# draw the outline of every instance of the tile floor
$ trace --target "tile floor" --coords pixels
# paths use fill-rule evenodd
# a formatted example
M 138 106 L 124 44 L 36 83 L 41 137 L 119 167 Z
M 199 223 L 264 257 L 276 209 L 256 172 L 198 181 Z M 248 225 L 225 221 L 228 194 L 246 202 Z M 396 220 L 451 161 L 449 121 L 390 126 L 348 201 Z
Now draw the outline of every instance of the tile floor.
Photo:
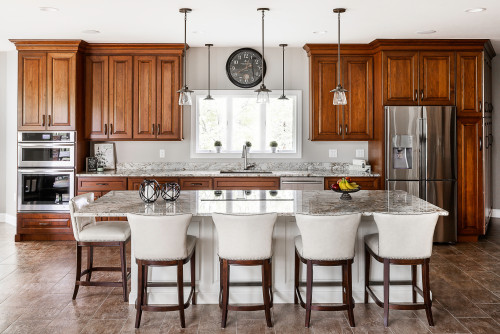
M 15 227 L 0 222 L 0 333 L 134 333 L 227 333 L 287 333 L 452 333 L 500 333 L 500 220 L 496 220 L 492 225 L 486 238 L 477 243 L 448 246 L 435 246 L 431 262 L 431 286 L 434 296 L 433 313 L 436 326 L 431 328 L 427 324 L 424 311 L 390 311 L 390 328 L 384 328 L 382 324 L 382 310 L 373 304 L 357 304 L 355 308 L 356 328 L 350 328 L 344 314 L 339 312 L 313 312 L 311 329 L 305 329 L 303 325 L 305 311 L 298 306 L 287 304 L 275 304 L 273 312 L 275 327 L 271 329 L 266 328 L 263 312 L 229 312 L 228 326 L 224 331 L 220 331 L 220 311 L 216 305 L 202 305 L 191 307 L 187 310 L 186 317 L 187 328 L 183 330 L 179 327 L 178 312 L 162 313 L 144 313 L 140 331 L 134 329 L 135 311 L 133 306 L 123 303 L 120 289 L 113 289 L 97 287 L 81 287 L 76 301 L 71 300 L 74 283 L 75 251 L 73 242 L 14 242 Z M 97 265 L 117 264 L 118 253 L 108 249 L 96 251 Z

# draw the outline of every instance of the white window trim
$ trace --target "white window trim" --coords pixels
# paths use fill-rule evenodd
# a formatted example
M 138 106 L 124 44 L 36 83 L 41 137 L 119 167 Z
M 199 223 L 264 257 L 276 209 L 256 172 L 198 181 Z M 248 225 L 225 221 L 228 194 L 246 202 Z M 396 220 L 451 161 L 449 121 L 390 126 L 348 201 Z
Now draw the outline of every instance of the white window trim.
M 296 127 L 296 152 L 280 152 L 272 153 L 270 152 L 248 153 L 248 158 L 260 158 L 279 159 L 302 158 L 302 90 L 285 90 L 285 95 L 293 95 L 297 96 L 297 101 L 295 113 Z M 197 107 L 196 105 L 198 95 L 206 96 L 208 92 L 205 90 L 195 90 L 192 97 L 191 116 L 191 134 L 190 157 L 191 158 L 224 159 L 230 159 L 241 158 L 241 153 L 216 153 L 215 150 L 203 152 L 196 152 L 198 137 Z M 212 95 L 218 94 L 231 95 L 241 95 L 256 96 L 256 93 L 252 90 L 211 90 Z M 282 89 L 276 89 L 269 95 L 280 97 L 282 92 Z

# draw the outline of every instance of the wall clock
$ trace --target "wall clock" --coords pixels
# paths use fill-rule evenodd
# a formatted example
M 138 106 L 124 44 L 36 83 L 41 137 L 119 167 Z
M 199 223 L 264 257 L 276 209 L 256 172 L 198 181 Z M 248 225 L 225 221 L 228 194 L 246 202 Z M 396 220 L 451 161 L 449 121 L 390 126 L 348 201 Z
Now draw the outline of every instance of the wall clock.
M 241 48 L 232 53 L 229 57 L 226 63 L 226 72 L 229 79 L 236 86 L 243 88 L 250 88 L 259 84 L 262 80 L 263 75 L 266 73 L 266 66 L 265 59 L 262 63 L 262 55 L 257 51 L 250 48 Z

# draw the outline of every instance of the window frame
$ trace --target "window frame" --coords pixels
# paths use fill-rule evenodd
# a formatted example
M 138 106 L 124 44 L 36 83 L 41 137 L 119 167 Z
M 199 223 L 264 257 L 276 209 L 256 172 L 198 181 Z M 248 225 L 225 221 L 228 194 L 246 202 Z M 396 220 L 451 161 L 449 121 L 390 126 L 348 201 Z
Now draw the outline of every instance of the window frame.
M 267 152 L 249 152 L 248 156 L 252 158 L 288 159 L 293 158 L 302 158 L 302 90 L 285 90 L 286 96 L 294 96 L 297 102 L 294 109 L 295 117 L 295 126 L 296 152 L 285 151 L 273 153 L 271 151 Z M 199 97 L 207 95 L 207 90 L 195 90 L 192 94 L 191 119 L 191 133 L 190 158 L 229 159 L 241 158 L 241 152 L 225 152 L 217 153 L 215 149 L 204 151 L 197 151 L 198 141 L 198 114 L 197 101 Z M 218 95 L 251 96 L 256 98 L 256 93 L 252 90 L 211 90 L 211 95 L 214 96 Z M 281 96 L 283 90 L 276 90 L 270 93 L 270 97 L 275 98 Z

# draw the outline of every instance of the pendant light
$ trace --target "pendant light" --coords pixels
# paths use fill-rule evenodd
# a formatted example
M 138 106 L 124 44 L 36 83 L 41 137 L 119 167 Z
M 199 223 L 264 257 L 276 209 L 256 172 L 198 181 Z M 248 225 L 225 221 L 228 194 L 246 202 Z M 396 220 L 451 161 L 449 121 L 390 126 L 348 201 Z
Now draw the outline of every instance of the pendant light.
M 257 103 L 269 103 L 269 92 L 271 92 L 272 91 L 266 88 L 264 81 L 264 69 L 263 67 L 262 76 L 262 83 L 259 89 L 255 90 L 256 93 L 257 91 Z M 258 8 L 257 11 L 261 11 L 262 13 L 262 64 L 264 67 L 264 22 L 265 12 L 270 10 L 268 9 L 270 8 Z
M 182 8 L 178 11 L 184 14 L 184 50 L 183 57 L 184 62 L 183 67 L 184 71 L 183 76 L 183 85 L 181 89 L 177 91 L 180 95 L 179 96 L 179 105 L 191 105 L 192 101 L 191 94 L 193 91 L 189 89 L 186 83 L 186 73 L 187 47 L 186 37 L 187 29 L 187 13 L 193 11 L 189 8 Z
M 288 99 L 285 94 L 284 89 L 284 85 L 285 67 L 285 47 L 289 45 L 287 44 L 279 44 L 280 47 L 282 47 L 282 67 L 283 65 L 282 73 L 283 77 L 282 78 L 282 95 L 277 99 L 282 100 L 288 100 Z
M 341 84 L 340 67 L 341 62 L 340 55 L 340 15 L 347 10 L 344 8 L 337 8 L 332 11 L 338 14 L 338 43 L 337 74 L 337 87 L 330 92 L 334 93 L 333 101 L 333 105 L 346 105 L 347 103 L 346 94 L 344 94 L 348 91 L 344 89 Z
M 214 101 L 214 100 L 210 93 L 210 64 L 210 47 L 214 45 L 212 44 L 205 44 L 206 47 L 207 45 L 208 51 L 208 93 L 204 100 L 209 101 Z

